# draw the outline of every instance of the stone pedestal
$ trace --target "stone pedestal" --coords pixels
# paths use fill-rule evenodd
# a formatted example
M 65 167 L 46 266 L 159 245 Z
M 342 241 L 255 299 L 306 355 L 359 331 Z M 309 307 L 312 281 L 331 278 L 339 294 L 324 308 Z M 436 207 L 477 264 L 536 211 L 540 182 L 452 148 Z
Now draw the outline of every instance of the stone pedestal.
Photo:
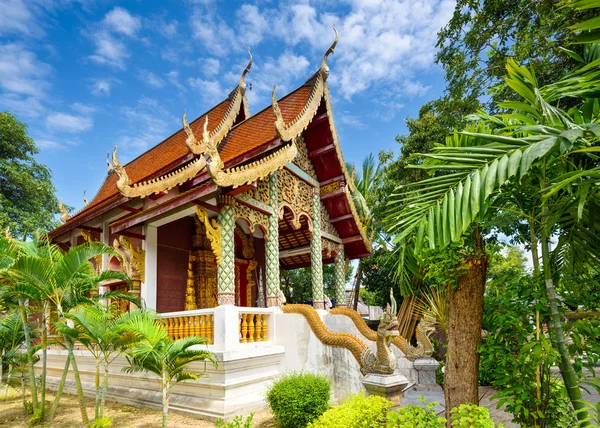
M 429 357 L 414 359 L 413 367 L 417 372 L 417 385 L 414 386 L 420 391 L 442 391 L 441 386 L 436 383 L 436 372 L 439 366 L 439 362 L 433 358 Z
M 403 391 L 408 386 L 409 382 L 405 377 L 399 374 L 384 375 L 380 374 L 373 374 L 371 373 L 362 378 L 362 383 L 367 392 L 367 396 L 374 395 L 382 396 L 392 402 L 394 406 L 400 406 Z

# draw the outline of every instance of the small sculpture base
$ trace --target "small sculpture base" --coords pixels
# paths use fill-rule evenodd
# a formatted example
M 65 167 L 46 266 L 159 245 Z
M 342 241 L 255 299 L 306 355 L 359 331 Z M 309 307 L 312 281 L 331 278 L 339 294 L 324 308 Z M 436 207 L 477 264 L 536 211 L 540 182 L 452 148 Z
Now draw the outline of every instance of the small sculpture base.
M 401 400 L 403 392 L 410 382 L 403 375 L 397 374 L 386 375 L 369 373 L 362 378 L 362 382 L 367 392 L 367 396 L 374 395 L 381 396 L 392 402 L 394 407 L 401 405 Z
M 437 384 L 436 377 L 436 372 L 439 366 L 439 362 L 433 358 L 429 357 L 422 357 L 414 360 L 413 365 L 414 368 L 417 372 L 417 383 L 415 386 L 415 390 L 422 391 L 442 391 L 441 386 Z

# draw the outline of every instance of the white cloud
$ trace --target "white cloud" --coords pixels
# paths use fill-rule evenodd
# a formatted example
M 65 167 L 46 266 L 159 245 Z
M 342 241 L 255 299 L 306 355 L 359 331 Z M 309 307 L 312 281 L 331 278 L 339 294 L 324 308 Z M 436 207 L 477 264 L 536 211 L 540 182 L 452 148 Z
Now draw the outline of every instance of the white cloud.
M 157 89 L 164 87 L 165 83 L 162 79 L 152 72 L 144 69 L 139 70 L 139 78 L 147 85 L 152 88 Z
M 89 105 L 83 104 L 79 102 L 78 102 L 71 104 L 71 108 L 75 111 L 83 115 L 88 115 L 95 112 L 97 110 L 96 107 Z
M 421 82 L 417 81 L 406 80 L 403 85 L 403 92 L 410 97 L 418 96 L 422 96 L 426 94 L 431 87 L 423 85 Z
M 253 46 L 258 44 L 263 40 L 264 34 L 269 30 L 269 24 L 267 19 L 259 10 L 257 6 L 245 4 L 236 12 L 237 20 L 236 28 L 238 29 L 238 38 L 244 43 L 249 46 Z
M 50 130 L 74 133 L 86 131 L 92 128 L 94 122 L 89 117 L 79 116 L 58 112 L 51 112 L 46 119 L 46 125 Z
M 338 119 L 340 123 L 359 129 L 363 130 L 367 128 L 363 121 L 358 117 L 350 114 L 346 112 L 342 112 L 342 114 L 337 116 L 337 120 Z
M 112 31 L 131 37 L 135 36 L 141 27 L 141 22 L 139 18 L 133 16 L 126 10 L 120 7 L 116 7 L 108 13 L 107 13 L 104 19 L 105 25 Z
M 35 139 L 36 146 L 42 150 L 64 150 L 71 146 L 77 145 L 77 142 L 69 140 L 64 140 L 60 141 L 45 139 Z
M 157 100 L 145 97 L 142 97 L 134 107 L 124 107 L 120 109 L 121 116 L 126 120 L 125 132 L 116 141 L 117 145 L 125 151 L 137 155 L 157 144 L 180 126 L 179 119 L 170 114 Z
M 218 56 L 224 56 L 232 51 L 232 49 L 240 49 L 236 42 L 236 36 L 234 30 L 219 16 L 211 12 L 211 8 L 204 8 L 196 7 L 191 17 L 192 36 L 202 43 L 204 49 Z
M 197 89 L 200 95 L 201 102 L 214 104 L 215 103 L 223 100 L 227 94 L 226 90 L 222 87 L 220 82 L 216 80 L 206 80 L 198 78 L 189 78 L 188 82 L 190 86 Z
M 169 22 L 162 21 L 158 27 L 159 32 L 164 36 L 170 39 L 171 39 L 177 36 L 178 32 L 178 22 L 175 20 L 173 20 Z
M 125 61 L 129 56 L 128 52 L 125 45 L 122 41 L 118 40 L 108 33 L 103 31 L 100 31 L 92 36 L 96 49 L 94 54 L 90 56 L 90 59 L 97 63 L 109 65 L 123 70 L 126 68 Z
M 206 58 L 198 60 L 199 64 L 204 75 L 209 77 L 218 75 L 220 70 L 220 61 L 215 58 Z
M 179 81 L 179 73 L 174 70 L 167 73 L 166 74 L 167 79 L 172 85 L 181 90 L 185 89 L 184 88 L 183 86 Z
M 113 86 L 121 81 L 117 79 L 111 78 L 104 78 L 102 79 L 94 79 L 91 88 L 92 94 L 97 96 L 102 95 L 109 95 Z
M 22 45 L 11 44 L 0 45 L 0 88 L 4 91 L 11 93 L 26 95 L 37 97 L 44 93 L 49 85 L 46 79 L 50 73 L 51 69 L 49 65 L 39 61 L 34 53 L 30 51 Z
M 46 110 L 38 98 L 31 96 L 24 97 L 16 94 L 3 94 L 0 98 L 0 105 L 5 108 L 14 113 L 25 118 L 36 119 Z
M 1 0 L 0 7 L 2 11 L 0 14 L 0 35 L 13 34 L 18 34 L 33 37 L 40 37 L 44 35 L 43 27 L 43 21 L 35 16 L 41 14 L 43 9 L 33 2 L 26 2 L 22 0 Z

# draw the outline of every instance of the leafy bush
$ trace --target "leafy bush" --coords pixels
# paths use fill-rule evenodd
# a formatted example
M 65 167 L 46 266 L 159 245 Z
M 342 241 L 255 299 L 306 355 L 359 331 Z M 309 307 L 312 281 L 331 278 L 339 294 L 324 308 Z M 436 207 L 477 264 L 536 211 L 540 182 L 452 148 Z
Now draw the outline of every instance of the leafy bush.
M 330 382 L 326 377 L 309 373 L 291 373 L 282 377 L 271 385 L 267 393 L 266 399 L 272 410 L 276 419 L 283 428 L 302 428 L 307 426 L 311 422 L 315 420 L 327 410 L 329 406 L 330 392 Z
M 494 421 L 490 418 L 488 409 L 477 405 L 468 403 L 469 404 L 462 404 L 458 407 L 451 410 L 451 424 L 453 427 L 466 428 L 495 428 Z M 499 428 L 504 425 L 499 424 Z
M 101 417 L 95 420 L 94 420 L 90 426 L 90 428 L 107 428 L 111 427 L 113 422 L 113 418 L 107 417 Z
M 232 422 L 227 422 L 219 418 L 217 419 L 215 424 L 215 428 L 252 428 L 253 414 L 252 412 L 246 419 L 239 415 L 235 417 Z
M 439 364 L 438 368 L 436 370 L 436 382 L 437 384 L 443 386 L 444 384 L 445 374 L 443 370 L 443 369 L 445 365 L 445 361 L 440 361 Z
M 442 417 L 438 417 L 434 410 L 434 406 L 440 403 L 436 402 L 431 402 L 425 407 L 414 405 L 408 405 L 388 414 L 387 428 L 445 428 L 446 424 L 446 419 Z M 421 396 L 421 401 L 425 403 L 428 401 Z
M 391 407 L 391 402 L 382 397 L 374 396 L 354 395 L 338 406 L 331 408 L 323 414 L 315 421 L 308 426 L 311 428 L 373 428 L 385 426 L 386 420 L 386 416 Z

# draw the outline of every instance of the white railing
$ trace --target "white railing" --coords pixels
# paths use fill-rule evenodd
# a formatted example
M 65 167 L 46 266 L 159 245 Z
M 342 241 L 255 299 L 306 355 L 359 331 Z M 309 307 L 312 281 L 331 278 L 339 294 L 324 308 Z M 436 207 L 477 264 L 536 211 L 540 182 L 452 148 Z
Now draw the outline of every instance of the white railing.
M 206 309 L 166 313 L 160 314 L 165 320 L 169 335 L 173 340 L 191 336 L 198 336 L 206 338 L 208 344 L 214 344 L 214 309 Z
M 259 342 L 268 340 L 269 327 L 271 316 L 273 312 L 271 309 L 259 308 L 249 308 L 243 307 L 239 309 L 239 337 L 240 343 L 248 343 Z

